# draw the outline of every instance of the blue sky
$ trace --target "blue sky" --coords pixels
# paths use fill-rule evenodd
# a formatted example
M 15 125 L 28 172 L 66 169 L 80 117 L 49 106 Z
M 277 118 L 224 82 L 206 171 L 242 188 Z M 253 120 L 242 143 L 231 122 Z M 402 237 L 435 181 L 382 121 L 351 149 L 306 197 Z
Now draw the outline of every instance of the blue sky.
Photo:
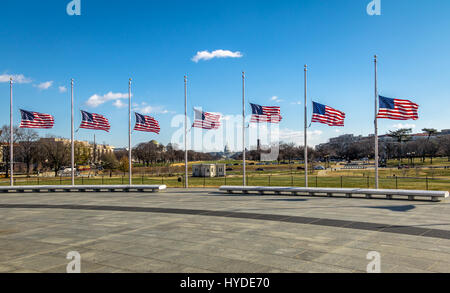
M 81 16 L 68 16 L 65 10 L 69 0 L 45 1 L 3 1 L 0 12 L 0 91 L 3 97 L 0 109 L 0 124 L 9 124 L 9 84 L 1 80 L 8 75 L 23 75 L 26 82 L 14 85 L 15 125 L 20 123 L 19 108 L 53 114 L 57 123 L 52 131 L 39 130 L 40 134 L 70 137 L 70 79 L 75 78 L 75 100 L 76 128 L 80 122 L 80 109 L 105 115 L 111 120 L 111 133 L 95 132 L 98 140 L 118 147 L 127 146 L 128 107 L 118 108 L 116 100 L 110 100 L 95 107 L 86 103 L 94 95 L 103 96 L 109 93 L 126 94 L 128 90 L 128 78 L 133 78 L 133 101 L 140 110 L 148 112 L 161 122 L 161 134 L 132 133 L 134 143 L 156 139 L 167 145 L 176 129 L 170 126 L 175 115 L 184 113 L 184 73 L 189 75 L 189 115 L 193 117 L 192 108 L 198 106 L 208 111 L 238 116 L 241 112 L 241 71 L 246 71 L 246 94 L 248 101 L 264 105 L 280 105 L 284 119 L 279 128 L 284 140 L 302 141 L 303 117 L 303 64 L 309 65 L 309 104 L 314 100 L 346 112 L 346 127 L 334 128 L 318 124 L 312 124 L 311 144 L 317 144 L 339 134 L 349 133 L 366 135 L 373 132 L 373 54 L 379 54 L 379 90 L 383 96 L 411 99 L 420 105 L 420 120 L 401 123 L 412 126 L 417 133 L 424 127 L 449 128 L 450 90 L 450 2 L 446 0 L 419 1 L 415 0 L 382 0 L 382 16 L 369 16 L 366 12 L 367 0 L 232 1 L 136 1 L 82 0 Z M 220 50 L 242 53 L 240 58 L 216 58 L 209 60 L 191 61 L 197 52 Z M 380 120 L 380 134 L 399 127 L 399 122 Z M 80 129 L 76 134 L 76 140 L 92 140 L 94 132 Z M 59 92 L 62 85 L 68 92 Z M 117 99 L 126 105 L 127 99 Z

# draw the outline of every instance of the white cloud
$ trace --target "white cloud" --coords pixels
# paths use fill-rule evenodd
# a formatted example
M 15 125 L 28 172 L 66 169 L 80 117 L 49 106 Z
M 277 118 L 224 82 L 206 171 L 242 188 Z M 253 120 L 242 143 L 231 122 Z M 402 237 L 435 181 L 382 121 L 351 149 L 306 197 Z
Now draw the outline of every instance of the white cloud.
M 392 126 L 398 129 L 407 128 L 411 128 L 413 129 L 417 126 L 414 124 L 407 124 L 399 123 Z
M 59 86 L 58 88 L 60 93 L 64 93 L 67 92 L 67 88 L 64 86 Z
M 271 99 L 271 101 L 273 101 L 277 103 L 284 101 L 277 96 L 273 96 Z
M 143 102 L 140 104 L 133 104 L 133 111 L 135 111 L 142 114 L 163 114 L 174 113 L 173 111 L 169 111 L 165 109 L 161 106 L 150 106 L 146 104 L 148 103 Z
M 278 137 L 280 142 L 284 142 L 288 143 L 292 142 L 298 145 L 304 145 L 304 131 L 296 130 L 285 128 L 281 129 L 274 125 L 269 125 L 269 126 L 262 124 L 249 124 L 250 131 L 256 131 L 257 128 L 259 128 L 259 132 L 261 137 L 268 136 L 269 130 L 272 134 L 272 137 Z M 322 136 L 323 132 L 319 130 L 308 130 L 308 146 L 314 146 L 322 142 L 323 138 Z
M 303 103 L 300 101 L 294 101 L 296 102 L 291 102 L 292 105 L 300 105 Z
M 114 106 L 118 108 L 123 108 L 127 106 L 127 104 L 124 104 L 121 100 L 117 100 L 113 102 L 113 106 Z
M 13 78 L 13 82 L 16 83 L 30 83 L 33 81 L 22 74 L 15 75 L 3 74 L 4 75 L 0 75 L 0 83 L 2 83 L 9 82 L 11 77 Z
M 90 97 L 86 103 L 89 106 L 94 108 L 105 103 L 109 101 L 115 101 L 116 104 L 118 100 L 128 98 L 128 93 L 116 93 L 110 92 L 102 96 L 96 94 Z
M 204 50 L 206 51 L 199 51 L 192 59 L 192 61 L 197 63 L 201 60 L 209 60 L 215 58 L 239 58 L 243 57 L 242 53 L 238 51 L 234 52 L 228 50 L 224 50 L 220 49 L 211 52 Z
M 226 121 L 230 121 L 228 120 L 234 119 L 234 116 L 232 115 L 222 115 L 221 118 L 221 120 Z
M 288 129 L 280 129 L 280 135 L 279 133 L 280 141 L 287 142 L 293 142 L 299 145 L 303 145 L 304 143 L 304 131 L 299 131 Z M 308 144 L 309 146 L 313 146 L 319 143 L 320 143 L 323 132 L 319 130 L 314 130 L 312 131 L 308 131 Z
M 44 82 L 37 85 L 33 85 L 36 87 L 41 90 L 46 90 L 50 88 L 53 84 L 53 81 L 46 81 L 48 82 Z

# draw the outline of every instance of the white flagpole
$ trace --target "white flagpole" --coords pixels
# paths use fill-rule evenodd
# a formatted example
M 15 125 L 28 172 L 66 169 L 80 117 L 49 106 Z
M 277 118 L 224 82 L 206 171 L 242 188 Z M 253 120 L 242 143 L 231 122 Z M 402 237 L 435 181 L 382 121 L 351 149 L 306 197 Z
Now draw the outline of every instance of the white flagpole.
M 304 152 L 305 172 L 305 187 L 308 187 L 308 154 L 307 133 L 307 65 L 305 65 L 304 68 L 304 119 Z
M 242 132 L 243 152 L 243 186 L 246 186 L 246 161 L 245 138 L 245 72 L 242 72 L 242 95 L 243 115 L 243 123 L 242 128 L 243 126 Z
M 132 80 L 130 77 L 129 82 L 129 134 L 128 132 L 129 140 L 129 184 L 131 187 L 132 183 L 132 160 L 131 135 L 131 84 Z
M 188 182 L 188 159 L 187 140 L 187 75 L 185 75 L 184 77 L 184 81 L 185 101 L 185 136 L 184 140 L 185 144 L 185 188 L 187 188 L 189 187 Z
M 14 168 L 13 170 L 14 165 L 13 146 L 13 91 L 12 87 L 13 83 L 13 79 L 14 78 L 10 77 L 10 185 L 13 186 L 14 184 L 14 178 L 13 180 L 14 172 Z
M 378 164 L 379 156 L 378 129 L 378 123 L 377 119 L 378 109 L 378 97 L 377 76 L 377 55 L 374 56 L 375 74 L 375 117 L 374 121 L 375 129 L 375 158 L 374 157 L 375 163 L 375 188 L 378 189 L 379 187 L 379 175 Z
M 95 165 L 96 161 L 97 157 L 96 159 L 97 154 L 96 150 L 97 150 L 96 140 L 96 136 L 94 132 L 94 138 L 93 153 L 93 162 Z
M 74 157 L 74 112 L 73 108 L 74 100 L 73 91 L 74 85 L 74 81 L 75 80 L 71 79 L 71 182 L 73 187 L 75 184 L 75 175 L 74 164 L 75 166 Z

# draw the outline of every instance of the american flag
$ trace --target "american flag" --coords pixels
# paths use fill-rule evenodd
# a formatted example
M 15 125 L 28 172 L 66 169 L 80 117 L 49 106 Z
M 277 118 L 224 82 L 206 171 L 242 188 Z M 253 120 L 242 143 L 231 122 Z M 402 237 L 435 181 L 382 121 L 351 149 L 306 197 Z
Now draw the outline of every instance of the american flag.
M 282 119 L 280 108 L 281 107 L 273 106 L 263 106 L 255 104 L 250 103 L 252 110 L 251 124 L 252 123 L 260 123 L 264 122 L 275 123 L 280 123 Z
M 159 134 L 160 132 L 160 127 L 158 121 L 152 117 L 143 115 L 138 113 L 135 113 L 136 119 L 136 124 L 134 130 L 138 131 L 149 132 L 153 132 Z
M 194 123 L 192 127 L 205 129 L 209 130 L 214 129 L 218 129 L 221 125 L 220 121 L 221 115 L 200 111 L 202 110 L 194 109 L 195 113 L 195 118 Z
M 20 110 L 21 114 L 22 122 L 21 120 L 20 128 L 26 128 L 45 129 L 49 129 L 53 128 L 54 124 L 54 119 L 52 115 L 22 110 Z
M 345 113 L 328 106 L 320 104 L 320 103 L 313 102 L 313 111 L 312 122 L 316 122 L 326 124 L 330 126 L 344 126 L 344 121 L 346 116 Z
M 108 119 L 101 115 L 84 111 L 81 111 L 82 115 L 82 124 L 81 122 L 80 128 L 96 130 L 103 130 L 107 132 L 109 132 L 110 128 L 110 125 Z
M 419 118 L 418 114 L 418 110 L 419 106 L 416 104 L 408 100 L 396 99 L 387 98 L 379 95 L 379 112 L 377 118 L 391 119 L 396 120 L 407 120 L 411 119 L 416 120 Z

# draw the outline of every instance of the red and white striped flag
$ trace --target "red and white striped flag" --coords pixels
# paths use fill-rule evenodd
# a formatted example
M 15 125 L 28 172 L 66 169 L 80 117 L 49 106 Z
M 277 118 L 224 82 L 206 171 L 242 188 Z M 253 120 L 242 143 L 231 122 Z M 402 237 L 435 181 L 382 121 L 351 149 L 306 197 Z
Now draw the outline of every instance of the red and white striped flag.
M 103 116 L 99 114 L 91 113 L 85 111 L 81 111 L 82 115 L 82 122 L 80 126 L 80 128 L 86 129 L 97 130 L 102 130 L 108 132 L 109 132 L 110 128 L 110 125 L 108 119 Z
M 266 122 L 273 123 L 280 123 L 282 119 L 280 107 L 276 106 L 263 106 L 255 104 L 250 103 L 252 110 L 252 111 L 251 123 L 262 123 Z
M 135 113 L 136 119 L 136 124 L 134 130 L 138 131 L 149 132 L 153 132 L 159 134 L 160 132 L 160 127 L 158 121 L 152 117 L 143 115 L 141 114 Z
M 328 106 L 319 103 L 313 102 L 313 111 L 312 122 L 316 122 L 326 124 L 330 126 L 344 126 L 344 121 L 346 116 L 344 112 L 340 111 Z
M 220 121 L 221 115 L 201 111 L 201 110 L 194 109 L 195 113 L 195 118 L 194 123 L 192 127 L 197 128 L 208 129 L 206 130 L 218 129 L 221 125 Z
M 54 124 L 54 119 L 52 115 L 33 112 L 22 110 L 20 110 L 22 119 L 21 121 L 20 128 L 46 129 L 50 129 L 53 128 Z
M 377 118 L 397 120 L 410 120 L 408 119 L 416 120 L 419 118 L 418 114 L 418 110 L 419 106 L 415 103 L 408 100 L 396 99 L 387 98 L 379 95 L 379 112 Z

